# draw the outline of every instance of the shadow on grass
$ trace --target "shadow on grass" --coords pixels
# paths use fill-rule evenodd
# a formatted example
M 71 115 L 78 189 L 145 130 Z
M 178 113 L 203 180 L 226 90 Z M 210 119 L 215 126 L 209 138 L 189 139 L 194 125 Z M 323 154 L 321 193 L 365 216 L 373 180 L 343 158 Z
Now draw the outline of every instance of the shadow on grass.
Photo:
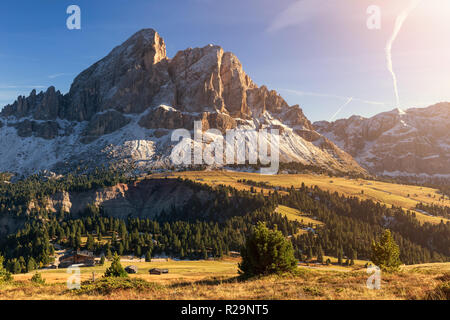
M 297 270 L 291 273 L 290 273 L 255 275 L 252 276 L 242 275 L 227 278 L 221 277 L 216 277 L 194 281 L 185 281 L 168 285 L 168 287 L 173 289 L 178 288 L 189 287 L 194 285 L 213 286 L 219 286 L 225 284 L 238 283 L 242 283 L 254 281 L 264 279 L 270 277 L 276 277 L 282 279 L 298 278 L 307 279 L 311 272 L 308 270 Z
M 246 281 L 239 276 L 234 276 L 236 277 L 224 278 L 216 277 L 208 279 L 204 279 L 195 281 L 185 281 L 168 285 L 169 288 L 178 288 L 187 287 L 195 285 L 216 286 L 224 284 L 235 283 L 243 282 Z

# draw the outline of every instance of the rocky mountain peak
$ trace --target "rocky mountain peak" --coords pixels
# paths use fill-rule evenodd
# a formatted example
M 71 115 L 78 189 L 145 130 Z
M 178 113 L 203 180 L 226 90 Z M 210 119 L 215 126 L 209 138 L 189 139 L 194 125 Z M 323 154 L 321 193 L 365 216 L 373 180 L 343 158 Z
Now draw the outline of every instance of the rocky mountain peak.
M 53 87 L 38 94 L 33 90 L 28 98 L 19 97 L 16 102 L 4 108 L 0 115 L 0 135 L 4 135 L 3 143 L 17 144 L 17 148 L 9 150 L 0 144 L 4 151 L 0 151 L 5 163 L 0 163 L 0 169 L 8 171 L 14 169 L 34 172 L 39 169 L 52 169 L 75 165 L 75 159 L 85 165 L 87 160 L 102 157 L 104 162 L 119 161 L 135 161 L 152 166 L 166 166 L 168 156 L 172 147 L 169 137 L 170 130 L 181 128 L 192 130 L 194 121 L 201 121 L 204 130 L 218 129 L 222 132 L 236 127 L 278 129 L 283 136 L 281 160 L 287 162 L 293 161 L 341 170 L 364 172 L 351 157 L 317 133 L 298 105 L 291 106 L 275 91 L 264 86 L 258 87 L 246 73 L 239 59 L 233 54 L 216 45 L 209 45 L 180 51 L 171 59 L 167 57 L 165 42 L 154 29 L 145 29 L 136 33 L 106 56 L 79 74 L 74 80 L 69 92 L 64 96 Z M 26 144 L 24 139 L 35 139 L 33 144 Z M 37 149 L 29 150 L 31 145 L 39 145 Z M 99 162 L 92 160 L 95 166 Z
M 315 129 L 352 155 L 362 165 L 375 174 L 412 176 L 416 175 L 450 177 L 450 137 L 449 133 L 450 121 L 450 103 L 443 102 L 426 108 L 413 108 L 405 110 L 396 109 L 378 114 L 370 118 L 365 118 L 357 116 L 353 116 L 348 119 L 342 119 L 331 123 L 324 121 L 314 123 Z

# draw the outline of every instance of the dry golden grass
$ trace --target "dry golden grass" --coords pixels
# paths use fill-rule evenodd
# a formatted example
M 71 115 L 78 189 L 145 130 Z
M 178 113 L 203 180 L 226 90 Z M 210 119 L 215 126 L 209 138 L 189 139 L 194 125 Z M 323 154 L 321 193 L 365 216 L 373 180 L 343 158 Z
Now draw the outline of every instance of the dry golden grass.
M 285 216 L 290 220 L 298 221 L 299 222 L 305 225 L 310 225 L 314 228 L 318 226 L 322 226 L 323 224 L 322 222 L 314 219 L 309 215 L 299 211 L 299 210 L 282 205 L 279 205 L 275 211 Z
M 149 281 L 160 283 L 151 288 L 142 290 L 117 290 L 107 294 L 79 294 L 67 290 L 64 283 L 55 283 L 38 286 L 25 279 L 9 284 L 0 285 L 0 299 L 92 299 L 123 300 L 150 299 L 155 300 L 178 299 L 231 299 L 291 299 L 295 300 L 312 299 L 374 299 L 378 300 L 387 299 L 424 299 L 439 286 L 446 282 L 450 276 L 450 263 L 428 264 L 402 267 L 402 271 L 395 274 L 382 274 L 381 290 L 371 290 L 365 287 L 368 276 L 364 270 L 343 272 L 327 269 L 311 269 L 300 267 L 297 275 L 271 276 L 240 281 L 236 274 L 220 275 L 211 276 L 207 271 L 215 269 L 221 264 L 216 261 L 203 261 L 196 277 L 186 277 L 184 267 L 180 267 L 180 278 L 147 277 L 140 273 L 134 277 L 143 278 Z M 48 279 L 49 272 L 43 271 L 44 277 Z M 178 262 L 171 262 L 172 268 Z
M 427 222 L 438 224 L 442 219 L 445 223 L 450 220 L 444 218 L 429 216 L 414 210 L 416 205 L 421 202 L 427 204 L 435 204 L 443 206 L 450 206 L 450 199 L 439 200 L 440 196 L 439 191 L 431 188 L 398 184 L 361 179 L 351 179 L 312 174 L 294 174 L 262 175 L 257 173 L 253 173 L 229 171 L 189 171 L 185 172 L 179 172 L 149 175 L 148 178 L 160 178 L 164 177 L 173 178 L 179 177 L 214 186 L 222 184 L 229 185 L 240 190 L 250 190 L 250 186 L 237 182 L 243 179 L 259 182 L 265 182 L 273 186 L 288 187 L 293 186 L 297 188 L 303 183 L 308 186 L 317 186 L 322 189 L 332 192 L 337 192 L 346 196 L 356 196 L 362 199 L 368 199 L 388 205 L 400 206 L 403 208 L 415 211 L 417 219 L 422 223 Z M 262 188 L 255 188 L 258 192 Z M 262 190 L 267 193 L 270 190 Z

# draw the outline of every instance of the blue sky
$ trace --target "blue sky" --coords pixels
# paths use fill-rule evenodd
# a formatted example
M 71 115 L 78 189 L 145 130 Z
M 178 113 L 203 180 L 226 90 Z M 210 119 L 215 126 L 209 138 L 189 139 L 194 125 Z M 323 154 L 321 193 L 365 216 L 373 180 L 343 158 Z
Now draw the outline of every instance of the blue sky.
M 368 116 L 395 108 L 395 100 L 391 76 L 386 68 L 385 45 L 392 32 L 397 15 L 408 5 L 409 0 L 213 0 L 106 0 L 23 0 L 18 1 L 1 1 L 0 6 L 0 106 L 10 103 L 20 94 L 27 96 L 32 89 L 42 90 L 51 85 L 65 93 L 76 75 L 104 56 L 138 30 L 149 27 L 156 29 L 165 40 L 169 58 L 185 48 L 216 44 L 237 55 L 249 75 L 256 83 L 276 90 L 291 104 L 299 104 L 312 121 L 347 117 L 353 114 Z M 448 0 L 426 0 L 419 5 L 406 21 L 393 46 L 393 63 L 398 79 L 401 108 L 428 106 L 440 101 L 450 101 L 450 5 Z M 68 30 L 66 26 L 66 9 L 71 3 L 81 7 L 82 30 Z M 367 7 L 373 4 L 380 5 L 381 13 L 381 30 L 370 30 L 366 27 Z

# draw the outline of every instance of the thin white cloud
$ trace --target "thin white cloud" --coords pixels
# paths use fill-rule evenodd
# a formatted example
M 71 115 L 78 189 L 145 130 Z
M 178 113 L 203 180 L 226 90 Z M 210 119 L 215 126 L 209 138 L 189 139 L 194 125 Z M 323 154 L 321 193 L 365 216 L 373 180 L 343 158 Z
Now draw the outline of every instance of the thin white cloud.
M 41 89 L 46 88 L 46 86 L 38 85 L 0 85 L 0 89 L 8 89 L 6 90 L 13 89 Z
M 336 0 L 298 0 L 277 15 L 275 17 L 267 29 L 268 32 L 275 32 L 288 27 L 300 24 L 318 16 L 320 16 L 329 12 L 333 12 L 333 8 L 335 8 L 338 4 Z
M 353 97 L 350 97 L 336 112 L 330 119 L 329 122 L 332 122 L 336 117 L 343 109 L 346 106 L 352 101 L 353 101 Z
M 288 89 L 280 89 L 280 91 L 282 91 L 294 94 L 301 96 L 313 96 L 320 97 L 333 98 L 341 100 L 347 100 L 352 99 L 352 101 L 355 101 L 367 104 L 385 106 L 383 105 L 388 105 L 384 102 L 367 100 L 353 97 L 342 96 L 338 95 L 323 93 L 319 93 L 304 91 Z
M 74 74 L 68 73 L 56 73 L 58 74 L 53 74 L 48 76 L 48 78 L 53 79 L 60 77 L 66 76 L 70 76 Z

